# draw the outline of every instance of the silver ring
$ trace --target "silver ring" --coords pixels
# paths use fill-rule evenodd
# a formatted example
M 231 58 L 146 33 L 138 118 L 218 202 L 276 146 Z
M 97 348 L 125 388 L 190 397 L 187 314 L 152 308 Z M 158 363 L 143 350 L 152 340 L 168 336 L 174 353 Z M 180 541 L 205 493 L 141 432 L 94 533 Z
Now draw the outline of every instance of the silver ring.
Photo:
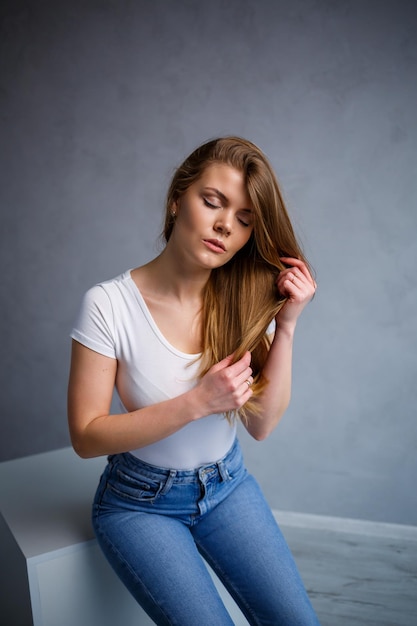
M 248 379 L 245 381 L 247 384 L 249 388 L 251 386 L 253 381 L 252 381 L 249 379 Z

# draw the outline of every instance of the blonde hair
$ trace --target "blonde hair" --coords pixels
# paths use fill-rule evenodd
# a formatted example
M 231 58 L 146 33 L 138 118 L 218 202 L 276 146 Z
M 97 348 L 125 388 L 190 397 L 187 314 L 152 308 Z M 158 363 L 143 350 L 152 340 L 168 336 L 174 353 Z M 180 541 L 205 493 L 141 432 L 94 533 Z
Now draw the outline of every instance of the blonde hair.
M 246 186 L 254 211 L 254 229 L 248 242 L 228 263 L 212 271 L 204 290 L 202 309 L 203 330 L 202 337 L 202 353 L 199 372 L 200 378 L 216 363 L 232 353 L 237 361 L 249 350 L 252 355 L 251 366 L 253 370 L 253 397 L 237 412 L 244 421 L 249 414 L 257 411 L 256 400 L 267 382 L 262 374 L 262 369 L 268 354 L 270 343 L 266 333 L 268 326 L 287 300 L 279 294 L 276 287 L 276 280 L 280 272 L 285 267 L 279 257 L 294 257 L 306 261 L 294 233 L 277 180 L 268 159 L 256 145 L 242 138 L 231 136 L 212 140 L 198 147 L 176 170 L 167 194 L 165 223 L 163 235 L 168 242 L 175 222 L 172 213 L 172 206 L 202 174 L 207 167 L 215 163 L 229 165 L 243 173 Z M 232 411 L 225 414 L 229 421 L 234 416 Z

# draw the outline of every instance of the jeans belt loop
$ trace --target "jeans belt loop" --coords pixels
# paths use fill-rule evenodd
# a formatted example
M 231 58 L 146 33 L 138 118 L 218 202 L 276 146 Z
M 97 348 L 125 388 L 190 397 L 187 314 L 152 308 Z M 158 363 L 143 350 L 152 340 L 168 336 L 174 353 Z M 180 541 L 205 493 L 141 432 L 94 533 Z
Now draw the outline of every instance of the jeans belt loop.
M 222 481 L 222 482 L 226 482 L 230 480 L 231 478 L 229 473 L 223 461 L 219 461 L 217 464 L 218 471 L 221 477 Z
M 168 475 L 165 483 L 160 493 L 160 495 L 164 495 L 168 492 L 171 487 L 175 477 L 177 473 L 177 470 L 170 470 L 169 475 Z

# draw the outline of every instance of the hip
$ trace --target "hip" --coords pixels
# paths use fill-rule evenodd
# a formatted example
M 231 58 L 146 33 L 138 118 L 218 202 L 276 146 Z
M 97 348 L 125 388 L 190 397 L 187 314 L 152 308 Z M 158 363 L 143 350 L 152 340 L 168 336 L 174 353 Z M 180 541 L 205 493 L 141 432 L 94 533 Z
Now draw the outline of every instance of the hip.
M 113 515 L 122 512 L 131 511 L 172 516 L 191 525 L 200 517 L 206 514 L 231 494 L 247 475 L 239 442 L 236 438 L 227 455 L 217 461 L 191 470 L 180 470 L 154 466 L 139 459 L 130 453 L 115 454 L 108 458 L 108 463 L 101 477 L 94 500 L 93 516 Z

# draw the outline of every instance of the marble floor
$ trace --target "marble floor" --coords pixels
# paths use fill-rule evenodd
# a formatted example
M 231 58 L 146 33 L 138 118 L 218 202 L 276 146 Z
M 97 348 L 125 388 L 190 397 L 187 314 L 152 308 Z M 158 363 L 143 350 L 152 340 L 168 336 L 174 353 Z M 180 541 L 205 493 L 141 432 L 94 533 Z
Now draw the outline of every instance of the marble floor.
M 396 525 L 282 512 L 276 512 L 276 517 L 291 548 L 322 626 L 417 626 L 417 527 Z

